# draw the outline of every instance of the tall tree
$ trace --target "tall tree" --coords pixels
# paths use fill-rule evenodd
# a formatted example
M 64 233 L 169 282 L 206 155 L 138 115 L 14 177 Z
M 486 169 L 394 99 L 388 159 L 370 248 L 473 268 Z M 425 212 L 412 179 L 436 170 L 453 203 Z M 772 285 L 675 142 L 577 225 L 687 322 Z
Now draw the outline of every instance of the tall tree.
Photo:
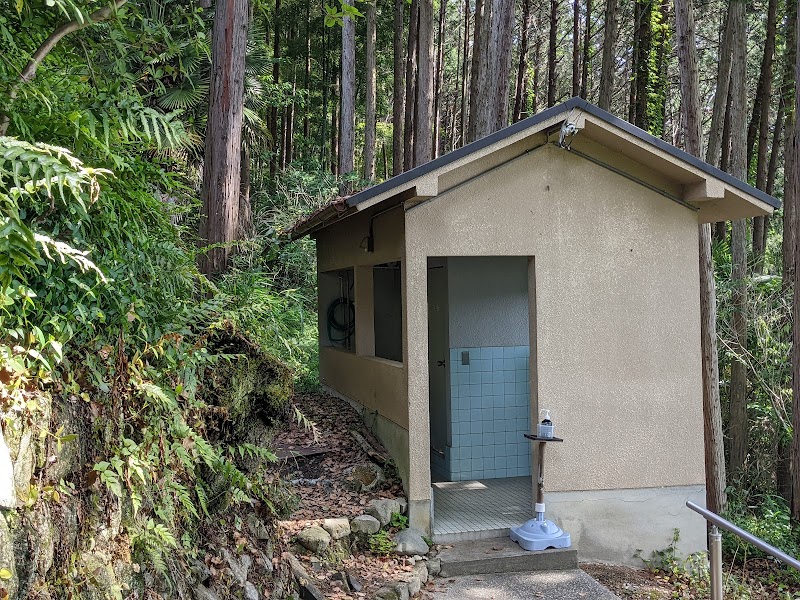
M 706 485 L 706 504 L 709 509 L 718 513 L 724 512 L 726 505 L 726 482 L 721 410 L 719 396 L 719 377 L 716 332 L 716 300 L 711 249 L 711 234 L 709 224 L 699 225 L 699 249 L 701 336 Z M 697 63 L 693 0 L 675 0 L 675 12 L 677 43 L 679 62 L 685 149 L 688 153 L 699 157 L 701 152 L 701 124 L 699 78 Z
M 591 53 L 592 33 L 591 35 L 592 13 L 593 8 L 591 0 L 586 0 L 584 27 L 584 35 L 583 52 L 580 91 L 580 96 L 585 99 L 588 97 L 588 76 Z
M 785 194 L 794 205 L 793 222 L 789 225 L 794 228 L 794 265 L 800 264 L 800 213 L 797 209 L 797 204 L 800 197 L 800 20 L 795 14 L 795 25 L 793 45 L 795 56 L 795 76 L 794 121 L 789 140 L 786 169 L 789 174 Z M 796 523 L 800 521 L 800 324 L 800 290 L 795 273 L 793 297 L 793 345 L 791 361 L 792 365 L 793 413 L 793 436 L 791 457 L 793 468 L 792 516 Z
M 343 18 L 342 31 L 342 38 L 340 106 L 339 121 L 339 139 L 338 170 L 340 175 L 345 175 L 354 171 L 354 131 L 355 109 L 355 23 L 352 16 L 346 14 Z M 343 184 L 341 191 L 342 195 L 348 195 L 352 190 L 350 184 Z
M 433 135 L 432 158 L 436 158 L 439 155 L 441 131 L 441 121 L 442 105 L 444 101 L 443 79 L 444 61 L 445 33 L 445 26 L 447 2 L 444 0 L 440 0 L 440 5 L 438 25 L 438 42 L 436 46 L 435 80 L 434 87 L 435 91 L 433 99 L 434 105 L 433 114 Z M 457 44 L 459 51 L 461 46 Z
M 404 109 L 404 48 L 403 41 L 405 0 L 395 0 L 394 4 L 393 27 L 393 103 L 392 122 L 393 126 L 392 149 L 392 175 L 399 175 L 403 170 L 403 131 Z
M 273 23 L 273 59 L 272 82 L 277 88 L 280 79 L 280 69 L 281 47 L 280 43 L 281 21 L 281 0 L 275 0 L 275 5 Z M 276 103 L 272 107 L 269 122 L 269 130 L 274 150 L 270 158 L 270 175 L 273 179 L 277 171 L 278 157 L 279 152 L 278 143 L 278 107 Z
M 750 126 L 755 134 L 756 120 L 758 133 L 757 140 L 756 185 L 758 189 L 765 190 L 767 182 L 769 133 L 770 129 L 770 99 L 773 75 L 773 65 L 776 40 L 777 0 L 769 0 L 767 12 L 766 39 L 763 52 L 758 86 Z M 753 251 L 754 272 L 761 273 L 763 269 L 763 262 L 766 243 L 767 219 L 763 216 L 758 216 L 753 219 L 752 253 Z M 751 155 L 752 149 L 750 138 L 750 130 L 748 130 L 748 159 Z
M 650 57 L 652 46 L 652 0 L 636 0 L 634 7 L 634 30 L 632 75 L 630 92 L 629 121 L 645 130 L 649 130 L 648 115 L 648 106 L 651 72 Z
M 488 84 L 487 48 L 488 30 L 488 22 L 490 18 L 491 10 L 490 0 L 475 0 L 474 27 L 469 92 L 469 115 L 466 140 L 468 143 L 474 141 L 477 137 L 480 107 L 481 98 L 481 90 L 486 88 Z
M 514 0 L 493 0 L 492 23 L 490 38 L 491 65 L 490 69 L 490 80 L 494 85 L 490 99 L 490 114 L 494 115 L 494 120 L 489 122 L 489 126 L 484 135 L 508 126 L 510 77 L 514 15 Z
M 550 5 L 549 35 L 548 58 L 548 72 L 547 105 L 549 107 L 554 106 L 556 102 L 558 75 L 557 70 L 557 48 L 558 18 L 559 0 L 551 0 Z
M 203 205 L 199 228 L 199 237 L 202 245 L 216 245 L 199 256 L 199 267 L 205 274 L 216 274 L 225 271 L 231 250 L 230 245 L 236 238 L 239 225 L 239 206 L 242 146 L 241 139 L 244 103 L 244 79 L 249 11 L 249 0 L 220 0 L 217 4 L 214 19 L 212 37 L 212 62 L 201 196 Z
M 512 116 L 513 121 L 516 122 L 520 120 L 524 111 L 524 105 L 526 101 L 525 94 L 528 70 L 528 42 L 532 19 L 531 0 L 523 0 L 522 7 L 522 18 L 520 36 L 519 58 L 515 90 L 514 106 Z
M 731 47 L 732 39 L 732 32 L 730 24 L 731 12 L 726 10 L 726 15 L 721 21 L 720 29 L 721 33 L 721 44 L 718 54 L 716 84 L 706 157 L 706 162 L 712 165 L 721 166 L 722 130 L 727 112 L 727 105 L 731 71 L 732 51 Z
M 511 43 L 513 24 L 513 0 L 489 0 L 484 3 L 479 36 L 481 48 L 473 44 L 473 53 L 481 54 L 477 64 L 473 54 L 473 68 L 471 88 L 475 90 L 476 98 L 471 98 L 470 117 L 471 140 L 479 139 L 505 126 L 508 122 L 509 100 L 509 78 L 511 62 Z
M 730 441 L 730 469 L 735 472 L 742 469 L 746 457 L 748 428 L 747 417 L 747 372 L 744 360 L 747 346 L 747 219 L 739 219 L 732 222 L 731 241 L 732 281 L 733 285 L 732 346 L 733 357 L 731 364 L 729 435 Z M 732 13 L 732 66 L 730 86 L 731 97 L 730 114 L 731 135 L 729 172 L 740 180 L 747 181 L 746 116 L 747 107 L 746 52 L 747 41 L 745 0 L 732 0 L 728 8 Z
M 374 2 L 367 2 L 366 7 L 366 33 L 365 48 L 366 70 L 364 151 L 363 159 L 364 163 L 364 178 L 369 181 L 375 178 L 376 117 L 376 57 L 375 53 L 376 37 L 376 10 Z
M 406 85 L 405 96 L 403 139 L 403 170 L 408 170 L 414 166 L 414 116 L 416 104 L 416 82 L 419 14 L 419 0 L 412 0 L 410 7 L 408 30 L 405 81 Z
M 573 0 L 573 18 L 572 41 L 572 97 L 580 95 L 581 82 L 580 57 L 581 50 L 580 41 L 580 0 Z
M 789 15 L 789 26 L 787 30 L 787 69 L 789 76 L 785 77 L 782 95 L 786 99 L 787 111 L 787 121 L 786 164 L 784 168 L 785 188 L 783 208 L 783 229 L 782 252 L 783 262 L 782 269 L 784 281 L 793 286 L 796 280 L 796 267 L 795 254 L 792 250 L 795 246 L 799 229 L 794 226 L 799 198 L 795 192 L 795 182 L 791 179 L 796 173 L 799 162 L 798 156 L 791 154 L 796 147 L 797 139 L 793 139 L 795 122 L 798 117 L 797 113 L 791 110 L 794 102 L 796 90 L 800 83 L 793 73 L 794 64 L 800 55 L 796 47 L 800 42 L 800 36 L 796 36 L 796 28 L 798 21 L 798 0 L 793 0 Z M 791 164 L 795 169 L 790 169 Z
M 418 53 L 415 119 L 414 146 L 414 166 L 430 162 L 432 155 L 432 145 L 431 124 L 432 116 L 434 75 L 433 46 L 433 25 L 434 21 L 433 0 L 418 0 L 419 4 L 418 25 Z
M 467 120 L 467 108 L 468 104 L 467 89 L 469 56 L 469 31 L 470 13 L 469 0 L 464 0 L 463 8 L 464 14 L 464 20 L 462 50 L 462 66 L 461 70 L 462 74 L 460 85 L 460 95 L 461 99 L 460 110 L 460 125 L 457 146 L 463 146 L 466 138 Z
M 618 0 L 606 0 L 606 5 L 604 21 L 604 29 L 603 48 L 598 106 L 602 109 L 608 111 L 611 109 L 611 103 L 613 94 L 615 67 L 615 63 L 616 59 L 614 51 L 614 45 L 616 37 L 616 21 Z

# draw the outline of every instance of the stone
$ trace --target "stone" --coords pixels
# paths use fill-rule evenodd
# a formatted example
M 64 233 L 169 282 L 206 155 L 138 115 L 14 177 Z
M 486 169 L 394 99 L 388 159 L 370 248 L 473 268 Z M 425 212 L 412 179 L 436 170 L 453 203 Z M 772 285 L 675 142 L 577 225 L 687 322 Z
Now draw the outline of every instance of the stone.
M 193 588 L 193 593 L 196 600 L 220 600 L 219 595 L 211 589 L 206 587 L 203 585 L 198 585 Z
M 414 529 L 406 529 L 398 532 L 394 535 L 394 540 L 396 544 L 396 553 L 404 556 L 425 555 L 429 550 L 428 546 L 420 532 Z
M 333 584 L 338 585 L 343 591 L 347 592 L 351 591 L 349 585 L 348 580 L 348 576 L 345 572 L 336 572 L 331 576 L 331 580 Z
M 268 531 L 262 520 L 258 518 L 255 514 L 249 513 L 246 518 L 246 524 L 248 530 L 254 538 L 261 541 L 270 539 L 270 536 Z
M 397 582 L 385 585 L 377 591 L 374 597 L 377 600 L 409 600 L 409 592 L 407 584 L 400 582 Z
M 297 535 L 297 539 L 300 544 L 308 550 L 316 554 L 326 551 L 331 544 L 331 535 L 321 527 L 317 526 L 311 526 L 303 530 Z
M 348 572 L 346 573 L 347 581 L 348 585 L 353 592 L 359 592 L 363 589 L 363 584 L 355 576 Z
M 370 501 L 366 509 L 366 513 L 376 518 L 380 522 L 381 526 L 385 526 L 389 524 L 393 513 L 401 513 L 401 504 L 395 499 L 377 499 Z
M 428 567 L 424 561 L 420 561 L 414 565 L 411 572 L 418 576 L 423 583 L 428 581 L 429 574 Z
M 249 570 L 252 565 L 252 558 L 248 554 L 244 554 L 237 559 L 228 550 L 223 548 L 222 553 L 228 564 L 236 581 L 240 586 L 244 586 L 249 574 Z
M 405 514 L 407 513 L 408 503 L 405 497 L 398 497 L 396 499 L 400 507 L 400 514 Z
M 244 585 L 244 596 L 245 600 L 259 600 L 260 595 L 257 589 L 251 582 L 247 581 Z
M 210 570 L 206 564 L 199 560 L 195 559 L 190 562 L 190 571 L 194 579 L 197 583 L 204 584 L 211 576 Z
M 325 519 L 322 526 L 324 530 L 328 532 L 333 539 L 336 540 L 349 536 L 351 532 L 350 524 L 347 518 L 335 518 L 333 519 Z
M 270 575 L 274 570 L 272 559 L 270 558 L 271 550 L 269 554 L 263 553 L 265 552 L 258 551 L 258 556 L 255 562 L 255 566 L 258 571 L 263 575 Z
M 408 590 L 409 597 L 414 597 L 421 591 L 422 581 L 418 574 L 413 574 L 409 576 L 406 582 Z
M 378 519 L 371 515 L 361 515 L 353 519 L 350 524 L 351 531 L 356 534 L 369 535 L 376 534 L 381 528 L 381 523 Z
M 321 592 L 298 559 L 292 554 L 288 552 L 283 555 L 289 563 L 292 573 L 300 589 L 302 600 L 325 600 L 325 595 Z
M 426 564 L 428 571 L 429 575 L 434 577 L 440 574 L 441 570 L 441 559 L 437 557 L 428 559 Z
M 354 466 L 348 470 L 345 475 L 345 485 L 354 491 L 361 492 L 365 492 L 372 491 L 385 481 L 385 476 L 383 470 L 377 465 L 373 463 L 365 463 Z

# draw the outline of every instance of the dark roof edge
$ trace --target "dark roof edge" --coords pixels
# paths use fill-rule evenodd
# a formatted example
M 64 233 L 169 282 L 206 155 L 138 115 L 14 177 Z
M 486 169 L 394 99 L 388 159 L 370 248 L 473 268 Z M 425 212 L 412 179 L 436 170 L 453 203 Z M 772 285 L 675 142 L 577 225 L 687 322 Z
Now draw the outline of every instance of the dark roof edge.
M 690 165 L 742 191 L 775 208 L 780 208 L 780 202 L 765 192 L 756 188 L 688 153 L 607 112 L 579 97 L 573 97 L 567 101 L 511 125 L 426 163 L 364 190 L 347 199 L 348 206 L 356 206 L 382 193 L 396 188 L 417 178 L 527 129 L 534 127 L 558 114 L 577 108 L 614 126 Z
M 780 201 L 763 191 L 758 189 L 722 170 L 652 135 L 628 122 L 601 109 L 580 98 L 573 98 L 568 102 L 577 101 L 573 106 L 579 108 L 592 115 L 605 121 L 677 158 L 734 187 L 776 208 L 780 208 Z
M 356 206 L 382 193 L 400 186 L 443 166 L 447 165 L 515 134 L 537 125 L 558 114 L 574 108 L 581 99 L 577 97 L 556 106 L 549 108 L 542 112 L 522 120 L 487 136 L 463 146 L 437 158 L 391 178 L 375 186 L 366 189 L 347 199 L 350 206 Z

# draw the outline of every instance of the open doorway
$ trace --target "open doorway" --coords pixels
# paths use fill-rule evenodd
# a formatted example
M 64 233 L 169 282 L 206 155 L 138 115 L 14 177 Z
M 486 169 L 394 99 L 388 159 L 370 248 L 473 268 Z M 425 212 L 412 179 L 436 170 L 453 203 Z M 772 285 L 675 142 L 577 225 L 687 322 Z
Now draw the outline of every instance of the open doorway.
M 431 436 L 431 472 L 434 489 L 434 532 L 442 542 L 449 535 L 457 536 L 468 530 L 497 532 L 531 518 L 531 446 L 523 434 L 531 432 L 530 338 L 529 274 L 533 272 L 531 259 L 521 256 L 431 258 L 428 265 L 430 426 Z

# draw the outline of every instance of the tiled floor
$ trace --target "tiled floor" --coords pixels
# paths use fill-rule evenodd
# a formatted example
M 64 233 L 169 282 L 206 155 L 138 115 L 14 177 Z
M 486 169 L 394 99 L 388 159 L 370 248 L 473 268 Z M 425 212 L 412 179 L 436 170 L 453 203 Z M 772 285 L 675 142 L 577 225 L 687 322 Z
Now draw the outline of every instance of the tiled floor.
M 531 477 L 514 477 L 471 481 L 446 482 L 434 483 L 434 537 L 437 542 L 444 543 L 504 536 L 512 526 L 520 525 L 533 517 Z

